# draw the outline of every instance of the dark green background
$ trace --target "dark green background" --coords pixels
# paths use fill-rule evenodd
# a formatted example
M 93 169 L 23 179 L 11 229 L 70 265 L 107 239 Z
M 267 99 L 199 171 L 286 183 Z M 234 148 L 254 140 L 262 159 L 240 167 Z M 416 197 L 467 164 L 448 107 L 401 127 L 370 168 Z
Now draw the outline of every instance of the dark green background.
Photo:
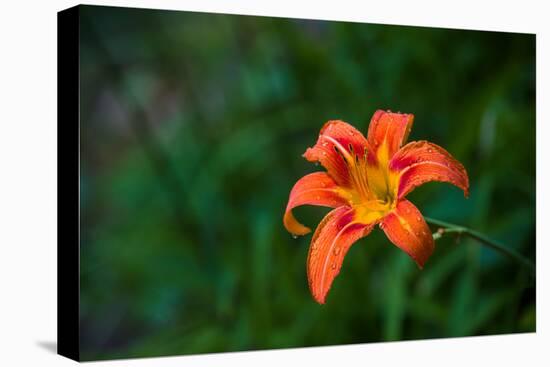
M 535 282 L 515 263 L 469 239 L 445 238 L 436 242 L 436 250 L 422 271 L 378 229 L 352 247 L 323 307 L 314 302 L 308 290 L 305 267 L 310 235 L 293 240 L 281 222 L 291 186 L 304 174 L 323 169 L 305 161 L 300 154 L 315 143 L 320 128 L 328 119 L 343 119 L 366 133 L 371 115 L 379 108 L 416 114 L 410 140 L 426 139 L 444 147 L 465 165 L 470 177 L 471 195 L 468 200 L 452 185 L 432 183 L 417 189 L 409 197 L 425 215 L 470 226 L 535 259 L 535 35 L 257 17 L 82 6 L 81 11 L 81 343 L 83 359 L 135 357 L 525 332 L 535 331 Z M 329 209 L 306 207 L 295 210 L 298 218 L 313 228 Z

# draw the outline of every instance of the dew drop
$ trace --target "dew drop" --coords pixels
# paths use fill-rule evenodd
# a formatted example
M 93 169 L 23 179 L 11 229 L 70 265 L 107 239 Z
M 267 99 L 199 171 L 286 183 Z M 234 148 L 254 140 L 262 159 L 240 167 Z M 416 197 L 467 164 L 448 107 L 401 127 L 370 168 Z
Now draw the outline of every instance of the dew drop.
M 294 234 L 292 236 L 293 239 L 297 239 L 298 237 L 298 235 Z
M 432 148 L 428 148 L 428 153 L 432 153 L 433 152 Z
M 419 215 L 418 217 L 417 215 L 416 220 L 420 222 L 421 221 L 421 217 Z
M 349 131 L 349 133 L 352 137 L 353 136 L 356 134 L 352 131 Z
M 327 146 L 328 145 L 328 141 L 327 143 L 326 141 L 322 143 L 322 146 Z
M 336 263 L 332 263 L 331 268 L 333 270 L 335 270 L 337 266 Z
M 340 247 L 336 247 L 333 252 L 335 256 L 338 256 L 340 252 Z
M 327 154 L 324 150 L 322 154 L 324 155 L 322 156 L 324 156 L 328 155 Z

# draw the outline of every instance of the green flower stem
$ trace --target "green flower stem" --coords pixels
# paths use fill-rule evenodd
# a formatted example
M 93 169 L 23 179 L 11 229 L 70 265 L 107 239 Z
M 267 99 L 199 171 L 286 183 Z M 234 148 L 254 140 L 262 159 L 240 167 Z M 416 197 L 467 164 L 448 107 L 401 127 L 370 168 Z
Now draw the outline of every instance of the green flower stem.
M 459 235 L 465 235 L 495 250 L 519 263 L 521 265 L 529 270 L 534 277 L 535 273 L 535 265 L 528 259 L 514 250 L 505 245 L 478 232 L 469 228 L 454 224 L 431 218 L 425 217 L 426 222 L 439 227 L 439 228 L 433 235 L 434 240 L 438 240 L 445 234 L 450 234 L 455 233 Z

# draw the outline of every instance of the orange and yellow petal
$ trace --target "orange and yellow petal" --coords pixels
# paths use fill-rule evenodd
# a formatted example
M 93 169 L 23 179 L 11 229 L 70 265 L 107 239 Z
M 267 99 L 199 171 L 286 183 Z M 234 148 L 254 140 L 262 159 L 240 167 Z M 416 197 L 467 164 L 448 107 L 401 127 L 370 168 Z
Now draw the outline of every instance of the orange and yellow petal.
M 409 200 L 401 200 L 393 210 L 386 215 L 380 224 L 381 227 L 391 242 L 404 251 L 415 261 L 421 269 L 427 260 L 431 255 L 434 249 L 434 241 L 430 230 L 419 210 Z
M 359 158 L 363 158 L 366 154 L 367 142 L 362 133 L 344 121 L 337 120 L 327 121 L 320 132 L 319 138 L 314 146 L 307 149 L 303 156 L 309 161 L 314 162 L 319 162 L 326 168 L 328 172 L 340 186 L 350 188 L 352 183 L 349 170 L 352 163 Z
M 467 173 L 463 165 L 449 154 L 446 150 L 435 144 L 425 141 L 418 141 L 409 143 L 403 147 L 394 155 L 389 164 L 390 171 L 394 172 L 398 174 L 398 198 L 403 198 L 415 188 L 427 182 L 433 181 L 448 182 L 458 187 L 464 191 L 464 194 L 467 198 L 469 191 L 469 181 Z
M 316 172 L 307 175 L 298 180 L 291 191 L 283 220 L 285 226 L 288 231 L 295 235 L 303 235 L 309 233 L 310 229 L 297 221 L 292 213 L 292 209 L 298 206 L 305 205 L 314 205 L 330 207 L 334 208 L 340 206 L 348 204 L 348 200 L 345 195 L 345 191 L 341 190 L 337 185 L 333 178 L 325 172 Z
M 313 236 L 310 247 L 307 262 L 307 270 L 309 287 L 313 297 L 318 303 L 325 304 L 326 297 L 335 278 L 339 273 L 345 256 L 351 246 L 359 239 L 369 234 L 375 223 L 360 223 L 356 221 L 354 210 L 348 207 L 339 207 L 328 213 L 318 226 Z
M 411 114 L 406 114 L 394 113 L 378 110 L 373 116 L 370 123 L 367 137 L 369 150 L 367 161 L 367 175 L 369 190 L 378 198 L 385 201 L 394 201 L 396 189 L 395 186 L 396 181 L 388 169 L 389 161 L 402 144 L 407 138 L 413 123 L 414 116 Z
M 388 161 L 407 139 L 413 124 L 414 115 L 410 114 L 393 113 L 388 111 L 377 110 L 374 114 L 369 125 L 367 138 L 372 154 L 369 158 L 372 161 L 377 160 L 379 164 L 385 166 Z

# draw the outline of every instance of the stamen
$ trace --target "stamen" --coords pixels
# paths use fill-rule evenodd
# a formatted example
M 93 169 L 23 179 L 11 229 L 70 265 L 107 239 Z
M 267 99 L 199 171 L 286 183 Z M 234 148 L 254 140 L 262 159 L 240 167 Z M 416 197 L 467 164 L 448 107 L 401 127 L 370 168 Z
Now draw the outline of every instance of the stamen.
M 328 140 L 334 144 L 335 149 L 338 149 L 348 162 L 352 162 L 353 158 L 350 155 L 339 142 L 335 139 L 329 136 L 324 136 L 324 138 Z
M 337 154 L 343 159 L 345 164 L 348 165 L 348 163 L 346 159 L 339 149 L 335 146 L 333 146 L 334 149 Z
M 363 160 L 361 160 L 359 152 L 354 152 L 354 146 L 350 143 L 348 143 L 349 151 L 345 149 L 339 141 L 329 136 L 322 136 L 327 140 L 333 143 L 333 148 L 338 155 L 340 155 L 348 167 L 352 187 L 357 191 L 361 201 L 367 200 L 371 200 L 373 196 L 369 188 L 366 169 L 367 171 L 367 151 L 366 147 L 363 147 L 364 150 L 363 155 Z

